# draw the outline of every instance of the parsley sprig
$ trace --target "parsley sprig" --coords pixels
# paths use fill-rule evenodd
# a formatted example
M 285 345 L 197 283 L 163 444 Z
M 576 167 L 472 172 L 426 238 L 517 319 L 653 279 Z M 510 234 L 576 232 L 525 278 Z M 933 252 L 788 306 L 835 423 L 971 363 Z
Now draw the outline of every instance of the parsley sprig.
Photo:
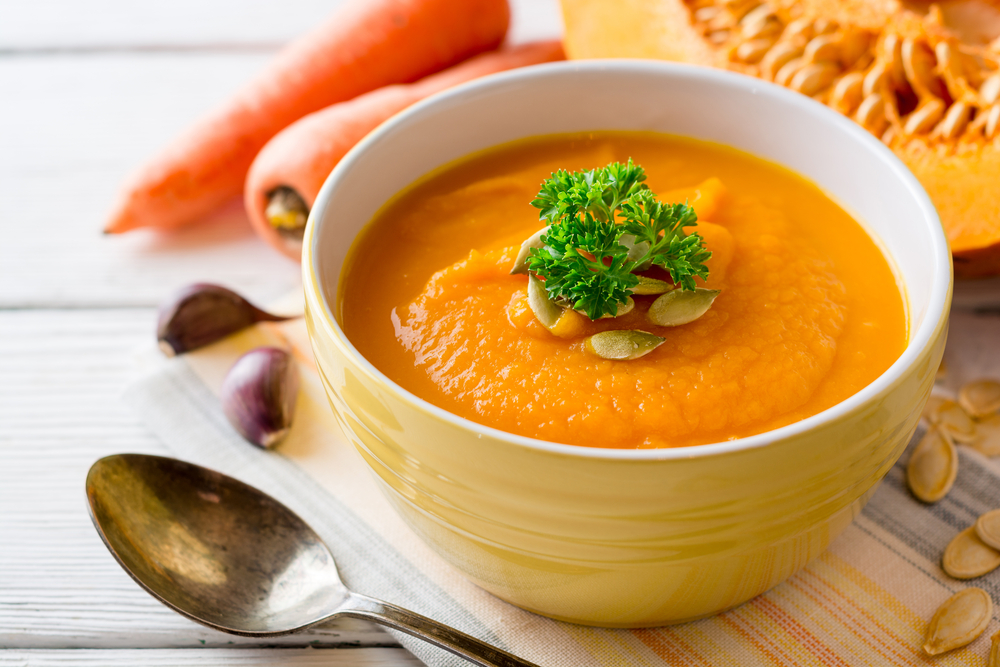
M 544 280 L 545 287 L 552 300 L 571 304 L 573 308 L 584 311 L 592 319 L 617 312 L 618 305 L 625 303 L 639 281 L 636 272 L 654 264 L 666 269 L 675 284 L 686 290 L 695 290 L 695 277 L 708 278 L 708 270 L 704 263 L 712 254 L 704 248 L 702 238 L 696 233 L 686 234 L 683 228 L 696 225 L 697 214 L 686 204 L 665 204 L 659 201 L 645 183 L 644 169 L 629 160 L 627 164 L 612 163 L 603 168 L 579 172 L 558 171 L 545 181 L 532 205 L 541 210 L 540 218 L 549 224 L 549 231 L 541 237 L 544 247 L 531 249 L 528 258 L 528 269 Z

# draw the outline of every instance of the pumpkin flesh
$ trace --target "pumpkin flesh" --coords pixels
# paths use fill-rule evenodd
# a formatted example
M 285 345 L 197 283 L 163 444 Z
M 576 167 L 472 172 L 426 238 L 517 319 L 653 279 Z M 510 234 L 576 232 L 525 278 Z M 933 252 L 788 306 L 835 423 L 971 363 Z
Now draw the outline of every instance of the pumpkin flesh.
M 973 278 L 1000 275 L 1000 206 L 993 198 L 1000 173 L 1000 3 L 977 0 L 954 0 L 944 3 L 846 0 L 641 0 L 562 0 L 566 32 L 566 49 L 570 58 L 636 57 L 673 60 L 727 69 L 769 80 L 808 95 L 855 120 L 889 146 L 916 175 L 937 207 L 954 256 L 956 277 Z

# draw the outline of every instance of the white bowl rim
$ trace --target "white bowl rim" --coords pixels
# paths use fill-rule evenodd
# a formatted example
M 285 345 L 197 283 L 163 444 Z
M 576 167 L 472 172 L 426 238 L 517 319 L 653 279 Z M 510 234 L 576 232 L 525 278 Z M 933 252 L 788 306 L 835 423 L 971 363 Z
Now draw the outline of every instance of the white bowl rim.
M 315 287 L 316 297 L 322 308 L 322 323 L 360 368 L 375 380 L 386 385 L 408 403 L 456 427 L 514 445 L 557 455 L 627 461 L 692 459 L 727 454 L 764 447 L 778 441 L 799 436 L 828 422 L 839 420 L 890 389 L 933 341 L 938 330 L 947 320 L 953 284 L 950 250 L 936 210 L 922 185 L 896 155 L 880 141 L 853 121 L 812 99 L 778 85 L 749 76 L 718 69 L 673 62 L 641 59 L 594 59 L 578 61 L 563 61 L 531 66 L 485 76 L 428 97 L 390 118 L 370 133 L 344 156 L 325 181 L 310 213 L 303 252 L 303 280 L 308 302 L 310 286 Z M 383 373 L 361 354 L 349 339 L 334 316 L 325 292 L 310 271 L 318 254 L 318 227 L 340 176 L 362 157 L 367 147 L 380 141 L 413 118 L 432 113 L 438 104 L 473 95 L 496 86 L 534 78 L 558 76 L 563 72 L 610 71 L 635 71 L 706 80 L 712 85 L 737 88 L 771 96 L 779 104 L 786 104 L 821 118 L 851 135 L 872 151 L 872 157 L 879 160 L 900 179 L 930 223 L 931 244 L 935 259 L 932 270 L 949 277 L 947 282 L 934 280 L 924 320 L 915 331 L 910 330 L 910 339 L 900 357 L 874 381 L 846 399 L 814 415 L 788 425 L 743 438 L 720 442 L 671 448 L 620 449 L 563 444 L 511 433 L 455 415 L 406 390 Z

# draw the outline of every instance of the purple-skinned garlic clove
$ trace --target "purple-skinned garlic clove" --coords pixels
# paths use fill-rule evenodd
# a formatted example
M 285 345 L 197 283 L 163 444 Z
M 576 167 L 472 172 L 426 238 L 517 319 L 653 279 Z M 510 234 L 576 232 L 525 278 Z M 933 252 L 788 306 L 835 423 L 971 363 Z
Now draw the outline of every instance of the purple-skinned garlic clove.
M 233 426 L 246 440 L 263 448 L 269 448 L 281 441 L 287 434 L 292 424 L 299 387 L 299 375 L 297 367 L 290 354 L 284 350 L 273 347 L 261 347 L 248 352 L 238 359 L 224 379 L 221 391 L 221 399 L 225 415 Z
M 271 314 L 258 308 L 232 290 L 214 284 L 198 283 L 181 288 L 160 305 L 157 327 L 157 338 L 160 349 L 168 356 L 182 354 L 215 342 L 242 329 L 262 321 L 284 321 L 292 318 Z

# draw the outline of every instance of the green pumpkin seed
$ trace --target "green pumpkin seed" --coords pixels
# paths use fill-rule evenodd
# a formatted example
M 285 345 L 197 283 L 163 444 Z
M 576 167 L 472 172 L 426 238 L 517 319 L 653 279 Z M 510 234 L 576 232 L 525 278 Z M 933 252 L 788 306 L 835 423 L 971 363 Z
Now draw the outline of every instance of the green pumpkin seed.
M 545 246 L 540 237 L 548 233 L 549 228 L 548 226 L 535 233 L 523 242 L 517 256 L 513 267 L 510 272 L 511 275 L 528 273 L 528 268 L 527 261 L 530 249 L 535 248 L 541 248 Z
M 602 315 L 597 319 L 606 319 L 619 317 L 628 313 L 634 309 L 635 303 L 631 297 L 628 297 L 626 303 L 619 303 L 615 315 L 607 314 Z M 577 309 L 576 312 L 582 315 L 589 317 L 585 311 Z
M 628 249 L 627 260 L 633 262 L 637 261 L 645 255 L 649 250 L 649 243 L 644 241 L 637 243 L 634 235 L 628 234 L 623 234 L 619 239 L 619 243 Z M 636 267 L 633 271 L 644 271 L 650 268 L 651 260 L 648 260 L 642 264 Z
M 647 317 L 652 323 L 662 326 L 677 326 L 689 323 L 699 318 L 709 310 L 720 291 L 701 288 L 697 288 L 693 291 L 688 291 L 676 289 L 662 295 L 654 301 L 648 312 Z
M 632 293 L 636 295 L 644 295 L 663 294 L 672 290 L 674 286 L 665 281 L 649 278 L 642 276 L 637 276 L 639 283 L 632 289 Z
M 586 339 L 585 346 L 588 351 L 602 358 L 612 360 L 631 360 L 639 358 L 647 354 L 663 343 L 665 339 L 650 333 L 638 330 L 612 330 L 596 334 Z
M 529 306 L 541 324 L 550 330 L 562 316 L 563 309 L 551 300 L 543 283 L 532 274 L 529 274 L 527 292 Z

